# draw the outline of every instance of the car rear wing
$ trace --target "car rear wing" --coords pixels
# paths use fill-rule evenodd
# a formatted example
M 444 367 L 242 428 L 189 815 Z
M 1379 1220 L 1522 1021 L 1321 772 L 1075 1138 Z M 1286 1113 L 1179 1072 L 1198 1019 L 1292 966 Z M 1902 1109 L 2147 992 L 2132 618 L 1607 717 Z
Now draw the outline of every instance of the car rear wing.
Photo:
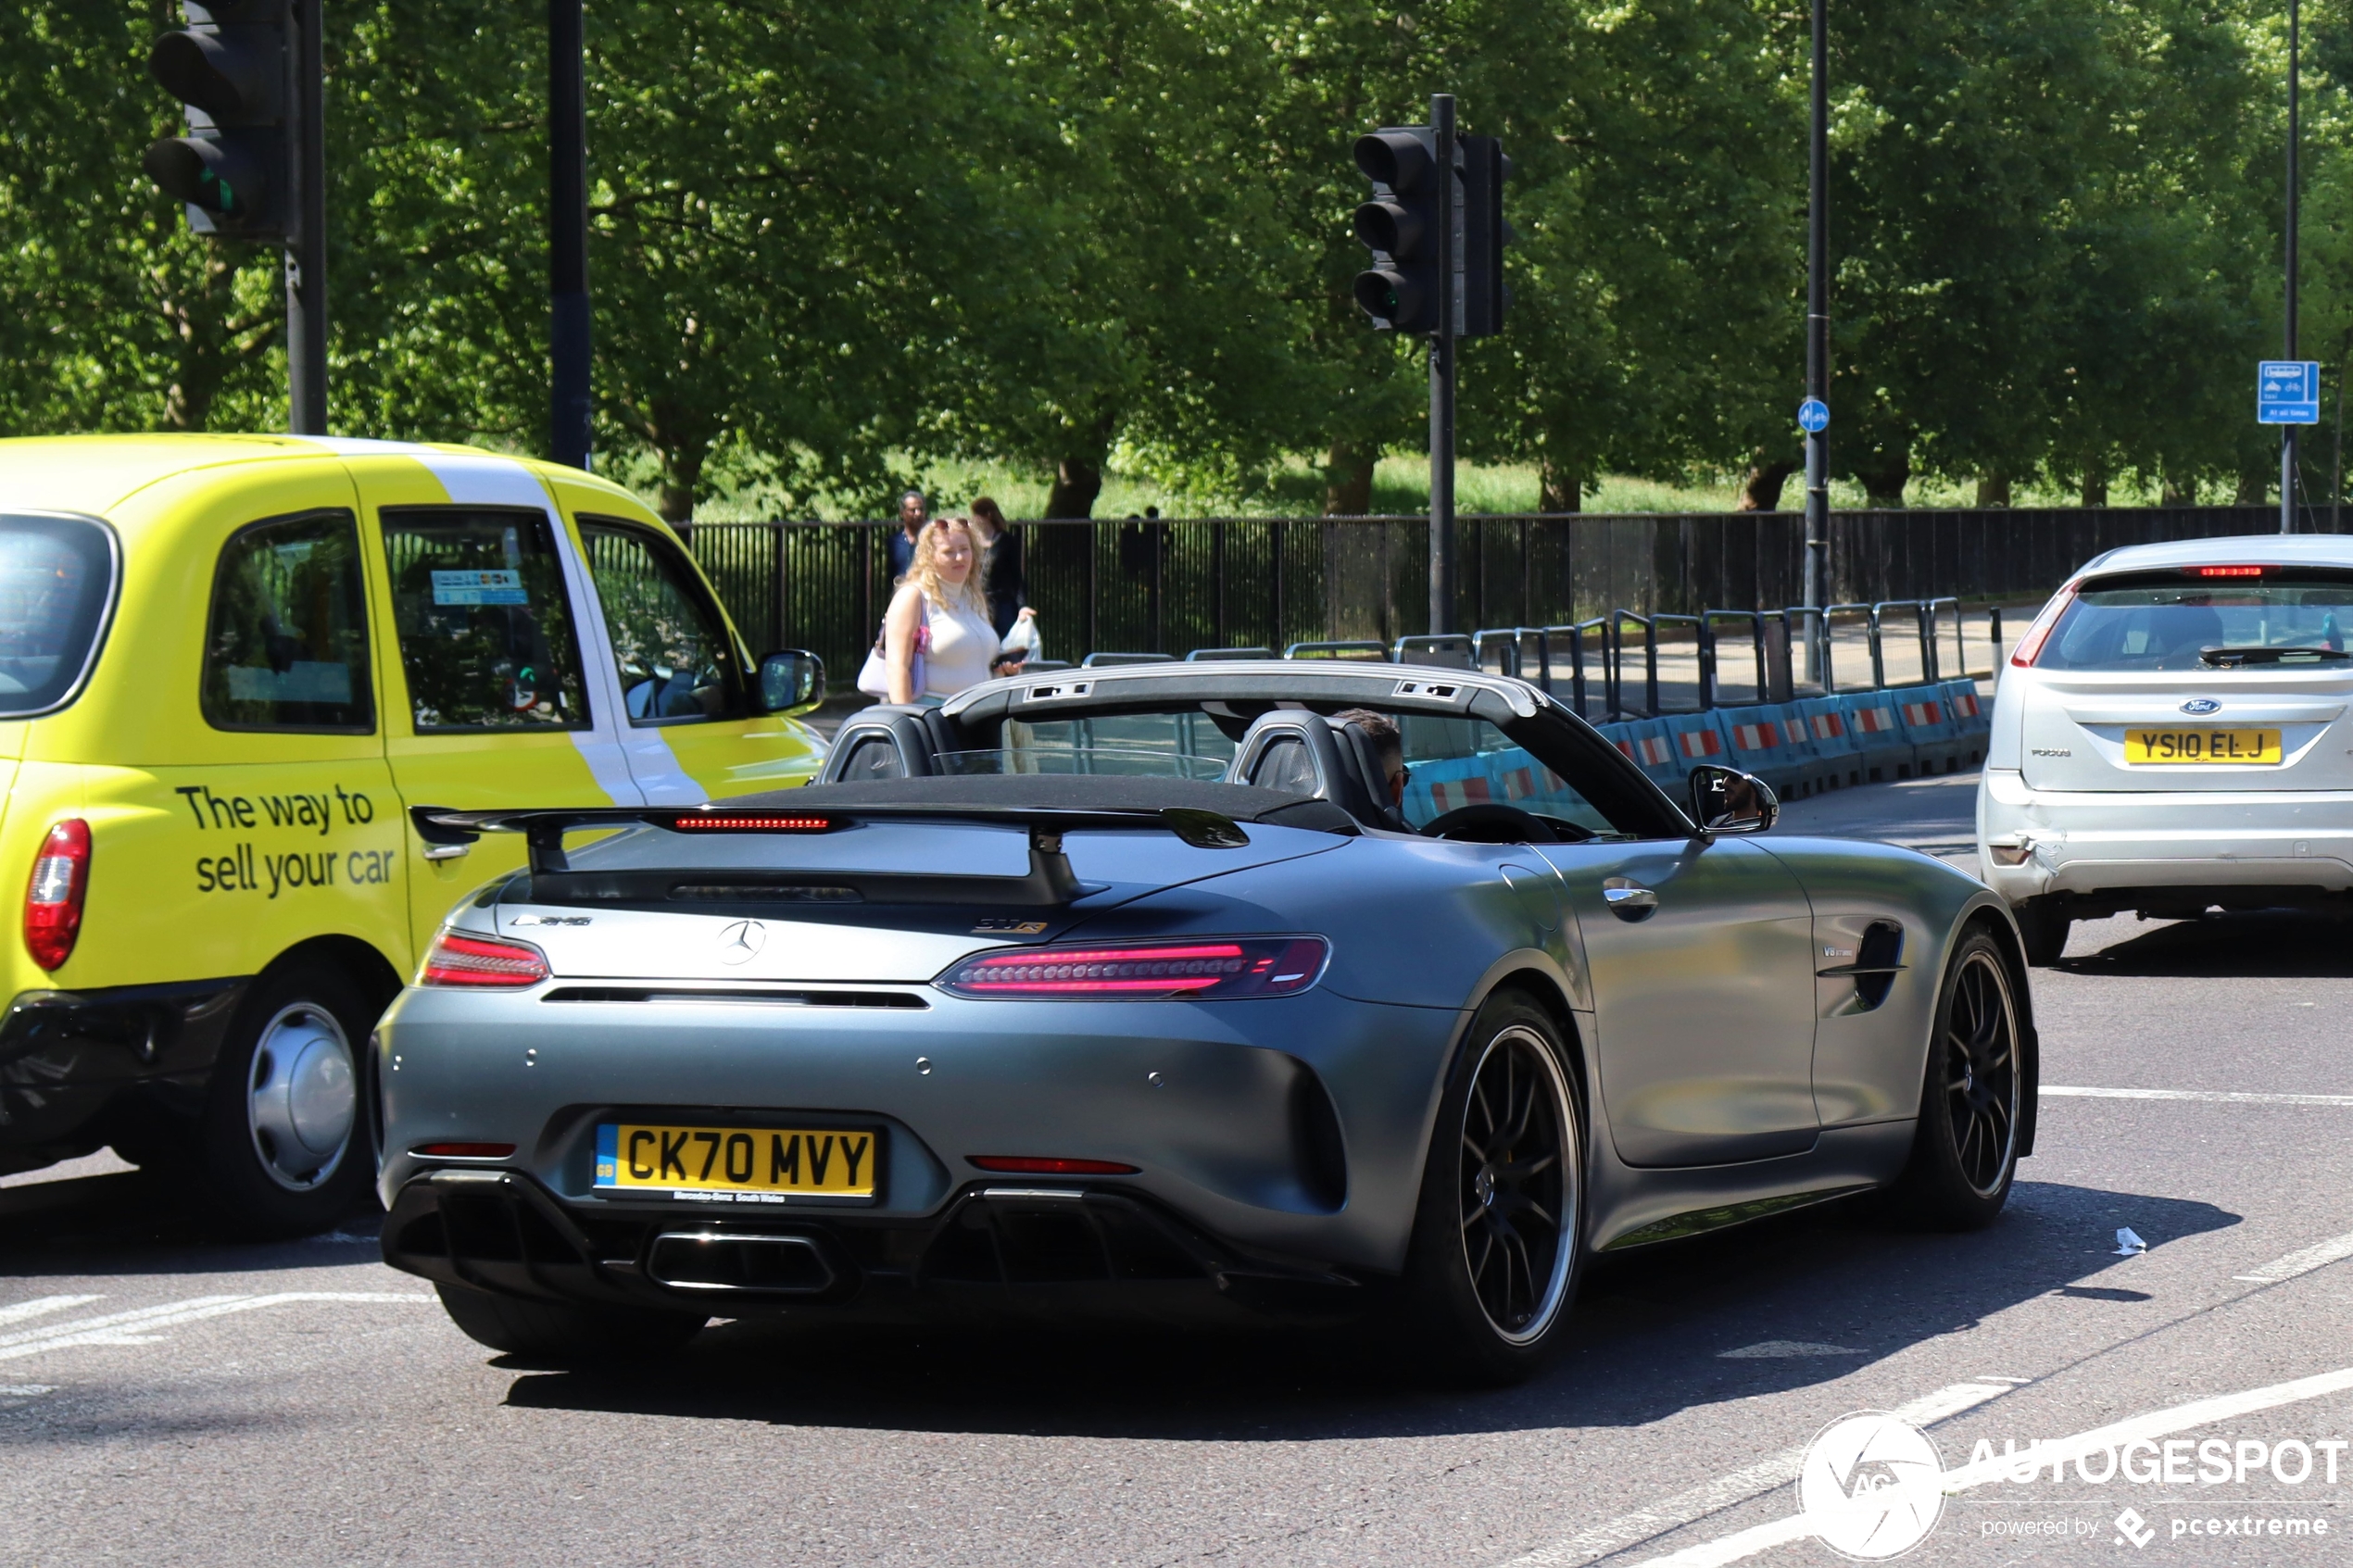
M 471 844 L 484 833 L 520 833 L 526 837 L 535 896 L 557 901 L 673 901 L 682 897 L 730 897 L 736 902 L 872 902 L 903 904 L 1062 906 L 1097 889 L 1076 880 L 1062 845 L 1065 831 L 1162 829 L 1197 848 L 1239 848 L 1251 843 L 1247 833 L 1229 817 L 1197 809 L 1072 809 L 907 804 L 735 809 L 725 806 L 465 810 L 414 807 L 410 816 L 420 836 L 434 844 Z M 1028 872 L 1021 877 L 932 872 L 761 870 L 755 878 L 703 868 L 575 870 L 563 848 L 566 833 L 651 828 L 684 835 L 815 836 L 856 827 L 917 820 L 1027 829 Z

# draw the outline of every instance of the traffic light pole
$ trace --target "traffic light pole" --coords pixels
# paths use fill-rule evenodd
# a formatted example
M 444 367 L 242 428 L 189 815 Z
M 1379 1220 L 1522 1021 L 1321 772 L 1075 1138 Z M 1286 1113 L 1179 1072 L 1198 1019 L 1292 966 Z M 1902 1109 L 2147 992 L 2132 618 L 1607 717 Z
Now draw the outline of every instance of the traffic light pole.
M 1808 397 L 1826 403 L 1829 351 L 1827 201 L 1827 0 L 1811 0 L 1811 118 L 1809 141 L 1808 264 L 1806 331 L 1806 383 Z M 1829 498 L 1827 470 L 1827 426 L 1805 433 L 1806 489 L 1803 586 L 1805 607 L 1820 611 L 1829 602 Z M 1809 616 L 1808 676 L 1818 680 L 1826 667 L 1828 631 L 1825 615 Z
M 556 462 L 585 470 L 591 466 L 591 318 L 587 271 L 587 220 L 585 165 L 585 42 L 582 0 L 548 0 L 551 345 L 551 453 Z
M 289 98 L 293 110 L 295 237 L 283 254 L 286 294 L 290 432 L 299 434 L 327 434 L 327 336 L 325 176 L 323 137 L 322 0 L 292 0 L 293 46 L 288 53 L 293 80 Z
M 2298 358 L 2297 261 L 2299 205 L 2298 174 L 2299 109 L 2299 10 L 2297 0 L 2288 0 L 2288 109 L 2284 241 L 2284 359 L 2295 362 Z M 2282 425 L 2280 533 L 2296 533 L 2297 425 L 2289 423 Z M 2318 400 L 2319 389 L 2316 382 L 2309 387 L 2309 395 Z
M 1430 124 L 1435 133 L 1436 170 L 1445 219 L 1438 226 L 1436 256 L 1441 298 L 1429 351 L 1429 602 L 1428 629 L 1433 633 L 1451 633 L 1453 629 L 1455 544 L 1453 484 L 1456 384 L 1456 311 L 1460 295 L 1455 216 L 1460 207 L 1454 197 L 1455 99 L 1451 94 L 1432 94 Z

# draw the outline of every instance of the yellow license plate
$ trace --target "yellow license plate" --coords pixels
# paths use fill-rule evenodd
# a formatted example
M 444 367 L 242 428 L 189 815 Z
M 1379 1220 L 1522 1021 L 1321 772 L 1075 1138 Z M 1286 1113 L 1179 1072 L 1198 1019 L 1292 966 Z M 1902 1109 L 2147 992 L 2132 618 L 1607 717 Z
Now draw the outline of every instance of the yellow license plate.
M 781 1201 L 793 1195 L 869 1198 L 875 1195 L 881 1135 L 873 1129 L 714 1128 L 639 1123 L 606 1123 L 598 1126 L 594 1185 L 602 1190 L 652 1190 L 722 1197 L 736 1201 Z
M 2272 729 L 2192 730 L 2127 728 L 2125 732 L 2125 761 L 2133 765 L 2231 764 L 2245 765 L 2277 764 L 2282 761 L 2281 731 Z

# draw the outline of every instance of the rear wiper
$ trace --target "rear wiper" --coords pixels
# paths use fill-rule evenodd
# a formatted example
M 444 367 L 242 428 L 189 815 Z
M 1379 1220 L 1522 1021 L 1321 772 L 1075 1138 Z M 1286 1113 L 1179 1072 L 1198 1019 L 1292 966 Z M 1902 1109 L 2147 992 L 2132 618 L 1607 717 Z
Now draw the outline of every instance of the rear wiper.
M 2251 646 L 2247 647 L 2207 647 L 2200 652 L 2200 662 L 2208 668 L 2236 668 L 2245 666 L 2314 663 L 2347 660 L 2353 655 L 2339 649 L 2305 646 Z

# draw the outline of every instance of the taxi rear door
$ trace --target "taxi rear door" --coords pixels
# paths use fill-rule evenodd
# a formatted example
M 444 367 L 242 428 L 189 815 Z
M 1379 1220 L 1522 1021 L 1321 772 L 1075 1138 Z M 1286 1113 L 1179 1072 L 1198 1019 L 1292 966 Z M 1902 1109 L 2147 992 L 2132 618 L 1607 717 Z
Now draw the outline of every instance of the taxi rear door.
M 645 517 L 626 515 L 610 492 L 558 480 L 552 485 L 574 524 L 586 564 L 597 624 L 585 629 L 585 642 L 600 651 L 617 704 L 622 744 L 633 777 L 650 803 L 694 803 L 806 784 L 824 764 L 824 744 L 811 729 L 790 717 L 755 712 L 751 684 L 757 672 L 698 569 L 672 534 Z
M 545 486 L 530 470 L 510 458 L 413 449 L 356 453 L 348 458 L 362 501 L 365 546 L 382 564 L 375 606 L 391 771 L 405 805 L 464 809 L 643 804 L 645 798 L 625 759 L 612 696 L 594 658 L 603 643 L 586 575 Z M 412 867 L 410 924 L 420 952 L 454 901 L 477 884 L 523 863 L 524 845 L 517 835 L 490 834 L 469 846 L 428 843 L 411 820 L 405 827 Z

